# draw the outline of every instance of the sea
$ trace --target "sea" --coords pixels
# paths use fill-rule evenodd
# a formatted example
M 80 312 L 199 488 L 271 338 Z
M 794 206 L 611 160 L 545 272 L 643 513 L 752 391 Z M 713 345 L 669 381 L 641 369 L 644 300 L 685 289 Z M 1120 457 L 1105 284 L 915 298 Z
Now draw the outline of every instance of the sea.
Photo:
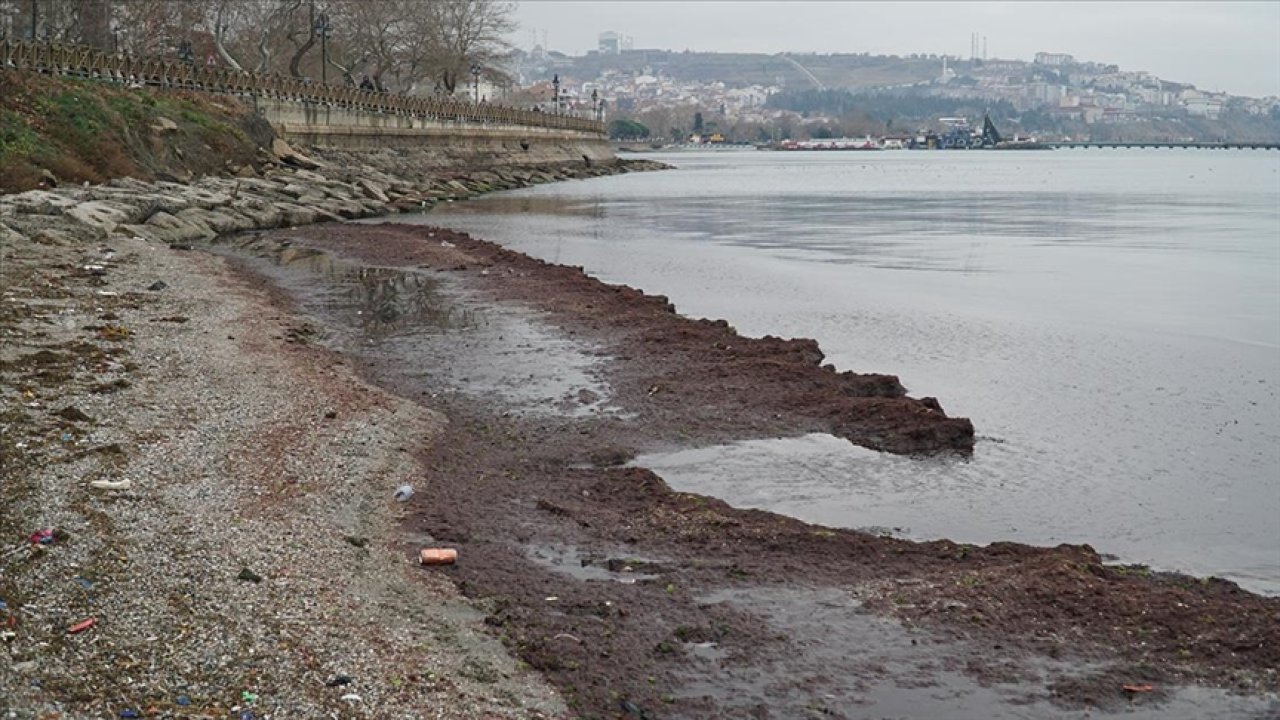
M 869 451 L 828 435 L 749 439 L 730 445 L 681 449 L 638 457 L 677 489 L 715 495 L 737 506 L 767 509 L 813 522 L 915 539 L 947 538 L 964 543 L 1089 544 L 1111 562 L 1229 579 L 1256 593 L 1280 593 L 1280 151 L 1064 149 L 1055 151 L 687 152 L 645 155 L 675 169 L 539 186 L 450 204 L 422 217 L 401 219 L 451 227 L 548 261 L 581 266 L 594 277 L 668 296 L 682 315 L 726 319 L 743 334 L 815 338 L 837 369 L 898 375 L 912 396 L 935 396 L 950 415 L 971 418 L 979 435 L 972 457 L 909 458 Z

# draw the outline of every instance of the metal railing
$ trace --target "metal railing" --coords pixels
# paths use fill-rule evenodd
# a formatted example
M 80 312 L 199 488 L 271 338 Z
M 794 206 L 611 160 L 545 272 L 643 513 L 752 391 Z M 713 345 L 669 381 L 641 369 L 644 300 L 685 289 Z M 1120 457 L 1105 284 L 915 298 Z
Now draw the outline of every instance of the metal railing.
M 526 110 L 494 104 L 402 95 L 366 90 L 344 85 L 322 84 L 276 74 L 263 74 L 221 67 L 201 66 L 174 60 L 105 52 L 83 46 L 8 40 L 0 40 L 0 66 L 10 69 L 61 75 L 96 78 L 123 83 L 303 102 L 362 111 L 414 117 L 447 122 L 512 125 L 572 130 L 600 134 L 605 134 L 604 122 L 576 116 Z

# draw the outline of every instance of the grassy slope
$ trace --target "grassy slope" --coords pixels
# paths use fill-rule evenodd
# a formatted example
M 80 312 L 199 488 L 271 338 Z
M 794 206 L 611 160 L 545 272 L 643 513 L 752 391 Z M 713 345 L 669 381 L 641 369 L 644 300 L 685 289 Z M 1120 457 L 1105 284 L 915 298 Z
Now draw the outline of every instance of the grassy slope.
M 5 70 L 0 71 L 0 192 L 13 192 L 47 186 L 49 173 L 60 183 L 101 182 L 119 175 L 150 179 L 162 174 L 182 178 L 218 171 L 228 166 L 253 163 L 257 147 L 270 142 L 271 128 L 235 98 L 189 92 L 136 89 L 98 81 L 37 75 Z M 167 132 L 154 128 L 164 117 L 178 127 Z

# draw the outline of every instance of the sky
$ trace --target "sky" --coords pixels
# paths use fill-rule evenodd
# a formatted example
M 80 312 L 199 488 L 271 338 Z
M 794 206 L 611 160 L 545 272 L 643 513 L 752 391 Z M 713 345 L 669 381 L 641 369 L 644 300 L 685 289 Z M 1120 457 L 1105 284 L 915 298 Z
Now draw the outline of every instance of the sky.
M 540 44 L 545 29 L 549 49 L 575 55 L 596 48 L 598 34 L 609 29 L 633 37 L 635 48 L 731 52 L 795 52 L 896 54 L 933 53 L 969 57 L 971 33 L 985 35 L 988 58 L 1031 60 L 1038 51 L 1069 53 L 1079 59 L 1119 65 L 1122 70 L 1146 70 L 1166 80 L 1195 84 L 1200 89 L 1249 96 L 1280 96 L 1280 1 L 1220 2 L 887 2 L 723 0 L 716 2 L 603 0 L 521 0 L 514 15 L 521 28 L 511 38 L 518 47 L 531 48 L 534 29 Z

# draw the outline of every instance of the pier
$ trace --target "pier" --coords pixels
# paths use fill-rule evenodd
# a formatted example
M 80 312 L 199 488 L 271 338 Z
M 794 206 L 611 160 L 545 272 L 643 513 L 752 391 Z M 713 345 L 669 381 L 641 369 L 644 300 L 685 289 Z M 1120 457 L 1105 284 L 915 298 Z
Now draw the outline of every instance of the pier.
M 1109 142 L 1065 141 L 1063 142 L 1044 142 L 1043 145 L 1057 149 L 1079 149 L 1086 148 L 1109 149 L 1184 149 L 1236 150 L 1280 150 L 1280 142 L 1204 142 L 1190 141 L 1180 142 L 1158 141 L 1126 142 Z

